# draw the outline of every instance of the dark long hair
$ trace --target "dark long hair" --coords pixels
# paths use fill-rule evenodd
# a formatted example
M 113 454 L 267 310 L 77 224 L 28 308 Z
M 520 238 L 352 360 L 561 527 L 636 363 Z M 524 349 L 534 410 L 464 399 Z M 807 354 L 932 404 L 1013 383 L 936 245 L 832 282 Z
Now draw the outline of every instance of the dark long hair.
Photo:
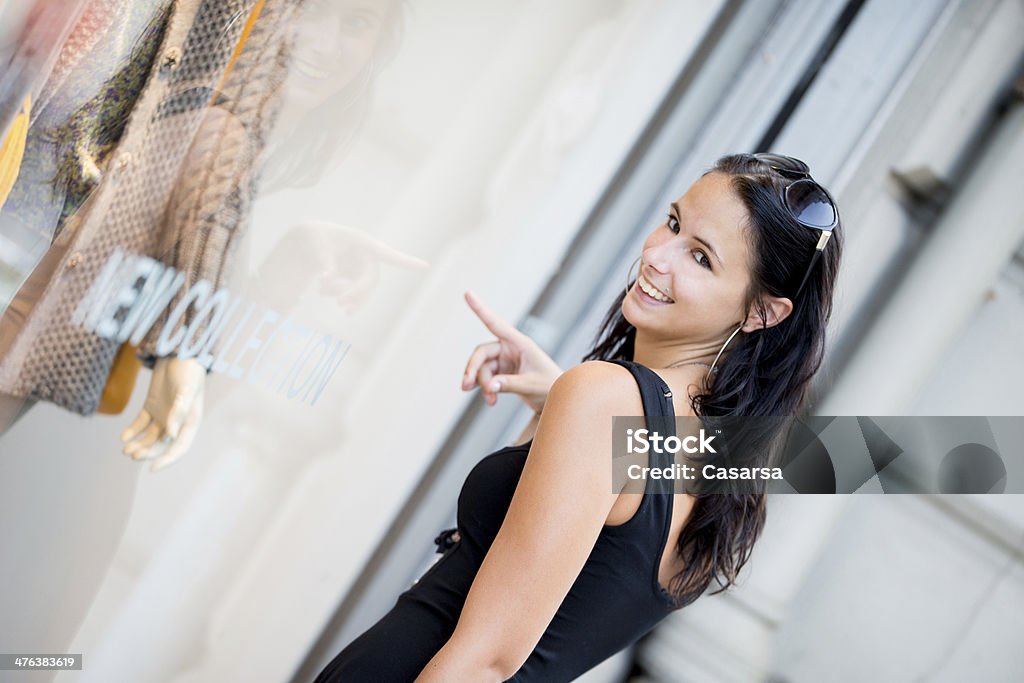
M 832 299 L 843 246 L 842 224 L 838 224 L 798 296 L 793 299 L 793 311 L 780 324 L 737 335 L 717 364 L 714 379 L 708 391 L 692 399 L 693 412 L 699 417 L 758 416 L 798 416 L 808 396 L 809 382 L 822 364 L 827 323 L 832 313 Z M 729 174 L 732 188 L 748 210 L 747 234 L 751 253 L 751 285 L 747 292 L 747 306 L 756 305 L 764 321 L 767 313 L 759 298 L 764 295 L 792 297 L 814 253 L 820 233 L 796 222 L 782 200 L 784 190 L 792 181 L 748 153 L 723 156 L 708 171 Z M 676 547 L 685 567 L 671 580 L 669 588 L 680 607 L 695 601 L 714 581 L 720 586 L 712 595 L 733 586 L 763 529 L 766 516 L 765 493 L 752 493 L 748 492 L 699 494 Z M 582 360 L 633 359 L 636 329 L 622 314 L 621 307 L 627 290 L 623 290 L 607 313 L 592 349 Z M 804 162 L 787 156 L 794 170 L 810 171 Z M 783 420 L 759 422 L 781 430 Z M 779 434 L 760 434 L 767 441 Z

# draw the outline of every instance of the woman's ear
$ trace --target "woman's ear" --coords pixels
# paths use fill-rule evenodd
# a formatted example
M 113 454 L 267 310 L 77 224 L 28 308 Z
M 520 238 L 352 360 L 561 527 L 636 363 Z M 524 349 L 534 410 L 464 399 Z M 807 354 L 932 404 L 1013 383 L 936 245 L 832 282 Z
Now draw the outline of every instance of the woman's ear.
M 793 308 L 792 302 L 789 298 L 764 295 L 761 299 L 765 317 L 763 321 L 757 302 L 752 303 L 747 318 L 743 323 L 742 328 L 745 333 L 753 332 L 760 329 L 774 326 L 789 316 Z

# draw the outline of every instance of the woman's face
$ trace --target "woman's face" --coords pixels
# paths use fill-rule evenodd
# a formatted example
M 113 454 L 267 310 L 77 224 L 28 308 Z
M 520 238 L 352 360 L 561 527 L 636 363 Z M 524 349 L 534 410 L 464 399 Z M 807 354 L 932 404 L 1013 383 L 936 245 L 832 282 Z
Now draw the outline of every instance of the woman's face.
M 711 345 L 728 335 L 747 317 L 745 301 L 751 279 L 750 266 L 751 262 L 746 227 L 750 214 L 731 186 L 728 175 L 720 172 L 711 172 L 701 177 L 668 210 L 665 220 L 651 232 L 644 243 L 637 280 L 623 300 L 622 313 L 646 340 L 671 343 L 675 341 Z M 644 287 L 660 291 L 652 297 L 642 291 Z
M 385 23 L 392 19 L 395 0 L 308 0 L 301 10 L 295 28 L 292 62 L 286 85 L 288 104 L 311 108 L 318 106 L 351 83 L 368 64 L 382 35 Z

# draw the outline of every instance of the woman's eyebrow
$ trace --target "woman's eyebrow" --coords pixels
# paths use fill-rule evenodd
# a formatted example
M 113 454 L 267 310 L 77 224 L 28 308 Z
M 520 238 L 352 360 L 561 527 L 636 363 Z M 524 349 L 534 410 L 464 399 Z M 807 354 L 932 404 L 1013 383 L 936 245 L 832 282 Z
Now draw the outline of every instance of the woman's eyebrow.
M 718 262 L 720 266 L 724 267 L 724 263 L 718 253 L 712 245 L 712 244 L 702 237 L 698 235 L 693 235 L 694 239 L 707 248 L 709 252 L 713 255 Z M 681 212 L 677 202 L 672 202 L 671 206 L 675 214 L 676 219 L 681 222 L 680 216 Z

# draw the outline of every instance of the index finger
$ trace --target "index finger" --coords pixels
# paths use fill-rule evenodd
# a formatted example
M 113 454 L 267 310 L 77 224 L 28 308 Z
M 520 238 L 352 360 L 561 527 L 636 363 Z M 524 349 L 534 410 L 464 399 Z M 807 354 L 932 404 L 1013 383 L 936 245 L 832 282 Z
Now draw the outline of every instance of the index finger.
M 499 337 L 512 338 L 518 336 L 518 331 L 516 328 L 493 312 L 487 307 L 471 292 L 467 290 L 464 295 L 464 297 L 467 303 L 478 317 L 492 333 Z
M 335 228 L 353 242 L 363 247 L 380 258 L 380 260 L 405 268 L 416 268 L 421 269 L 430 267 L 430 263 L 423 259 L 401 251 L 381 241 L 370 236 L 362 231 L 343 225 L 336 225 Z
M 424 269 L 429 267 L 430 263 L 423 259 L 410 254 L 407 254 L 379 241 L 373 240 L 370 245 L 371 251 L 380 257 L 382 261 L 405 268 L 409 268 Z

